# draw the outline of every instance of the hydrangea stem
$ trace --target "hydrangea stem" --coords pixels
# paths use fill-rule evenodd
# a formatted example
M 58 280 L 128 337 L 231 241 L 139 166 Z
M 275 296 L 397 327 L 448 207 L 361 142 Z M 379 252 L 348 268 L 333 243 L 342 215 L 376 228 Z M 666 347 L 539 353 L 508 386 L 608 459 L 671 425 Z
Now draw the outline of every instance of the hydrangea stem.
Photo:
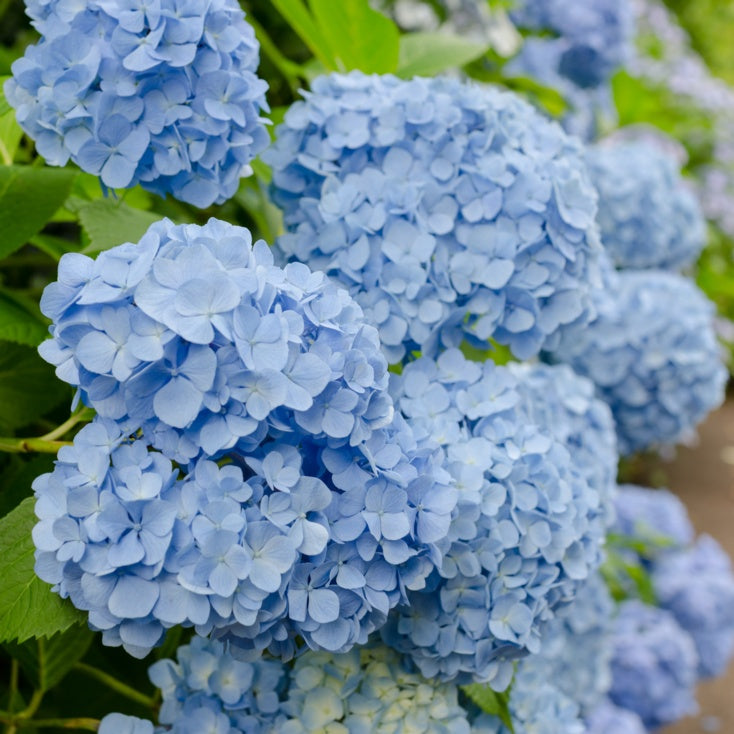
M 31 728 L 46 728 L 69 729 L 89 731 L 98 731 L 100 720 L 86 717 L 66 718 L 42 719 L 18 719 L 5 712 L 0 712 L 0 722 L 7 723 L 9 727 L 8 731 L 15 731 L 16 729 Z
M 57 453 L 61 447 L 71 445 L 72 442 L 48 440 L 41 438 L 26 438 L 2 437 L 0 440 L 0 451 L 10 453 Z
M 146 695 L 140 692 L 109 674 L 99 669 L 85 663 L 78 662 L 74 665 L 74 669 L 87 675 L 97 680 L 111 689 L 124 696 L 150 709 L 155 709 L 157 701 L 155 697 Z

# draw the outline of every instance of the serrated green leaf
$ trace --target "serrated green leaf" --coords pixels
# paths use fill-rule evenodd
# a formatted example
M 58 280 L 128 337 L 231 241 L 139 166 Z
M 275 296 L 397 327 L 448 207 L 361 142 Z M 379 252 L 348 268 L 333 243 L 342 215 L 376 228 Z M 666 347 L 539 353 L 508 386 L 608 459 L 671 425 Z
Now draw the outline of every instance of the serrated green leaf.
M 8 341 L 29 346 L 38 346 L 48 335 L 48 329 L 38 308 L 32 308 L 19 297 L 15 297 L 11 290 L 0 289 L 0 340 Z
M 1 165 L 0 173 L 0 258 L 4 258 L 21 247 L 34 235 L 38 233 L 68 197 L 76 173 L 72 169 L 40 168 L 18 165 Z
M 96 253 L 126 242 L 137 242 L 152 224 L 162 219 L 159 215 L 131 207 L 121 201 L 109 197 L 92 201 L 80 206 L 77 211 L 80 222 L 90 241 L 89 246 L 82 251 L 86 254 Z
M 405 34 L 400 37 L 398 75 L 404 78 L 411 78 L 415 76 L 433 76 L 449 69 L 459 68 L 485 55 L 489 49 L 488 45 L 474 42 L 458 36 L 436 32 L 418 32 Z
M 30 423 L 46 413 L 65 399 L 71 400 L 71 390 L 55 376 L 53 368 L 41 359 L 34 348 L 7 342 L 0 342 L 0 425 L 9 428 L 16 428 Z
M 366 73 L 391 73 L 397 69 L 398 63 L 400 40 L 399 30 L 392 20 L 372 8 L 367 0 L 309 0 L 313 15 L 333 55 L 339 62 L 340 69 L 344 71 L 358 69 Z
M 18 661 L 25 674 L 35 689 L 46 691 L 56 686 L 85 654 L 93 640 L 94 634 L 86 625 L 74 624 L 66 630 L 49 637 L 30 640 L 22 643 L 12 642 L 3 644 L 7 651 Z
M 0 625 L 0 643 L 17 639 L 20 643 L 32 637 L 49 637 L 76 624 L 85 622 L 85 615 L 73 607 L 70 601 L 62 599 L 50 590 L 50 586 L 38 578 L 34 572 L 34 546 L 30 532 L 37 521 L 33 511 L 35 500 L 29 497 L 0 521 Z

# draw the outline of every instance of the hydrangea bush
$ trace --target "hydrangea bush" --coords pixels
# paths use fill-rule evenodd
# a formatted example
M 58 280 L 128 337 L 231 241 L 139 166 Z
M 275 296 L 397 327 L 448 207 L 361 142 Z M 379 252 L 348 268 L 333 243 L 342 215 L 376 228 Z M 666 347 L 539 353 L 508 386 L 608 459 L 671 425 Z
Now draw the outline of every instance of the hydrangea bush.
M 599 243 L 595 223 L 596 197 L 587 177 L 579 145 L 519 98 L 497 90 L 440 78 L 403 81 L 391 76 L 369 76 L 355 73 L 317 78 L 304 100 L 289 109 L 274 145 L 264 157 L 273 168 L 273 198 L 283 209 L 288 233 L 277 240 L 284 259 L 304 261 L 334 277 L 349 290 L 377 327 L 389 362 L 397 362 L 414 349 L 434 356 L 441 347 L 456 346 L 465 338 L 485 349 L 490 338 L 507 345 L 522 359 L 534 355 L 566 325 L 590 320 L 589 291 L 597 282 Z
M 260 114 L 268 109 L 265 99 L 266 82 L 256 76 L 260 47 L 238 4 L 232 0 L 156 0 L 143 4 L 105 0 L 83 3 L 30 0 L 26 8 L 42 38 L 13 64 L 13 76 L 4 86 L 8 101 L 16 108 L 18 122 L 35 142 L 39 152 L 49 164 L 62 166 L 71 160 L 84 170 L 98 176 L 104 186 L 115 189 L 140 185 L 156 193 L 172 196 L 201 207 L 231 199 L 251 160 L 265 148 L 269 139 Z

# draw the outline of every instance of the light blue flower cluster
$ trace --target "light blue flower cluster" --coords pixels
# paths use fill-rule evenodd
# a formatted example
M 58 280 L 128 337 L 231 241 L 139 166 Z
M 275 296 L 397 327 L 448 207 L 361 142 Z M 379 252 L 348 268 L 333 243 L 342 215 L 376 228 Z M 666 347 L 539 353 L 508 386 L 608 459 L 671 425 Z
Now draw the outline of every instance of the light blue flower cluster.
M 653 447 L 672 444 L 690 437 L 697 423 L 722 402 L 727 375 L 713 327 L 714 307 L 691 281 L 677 274 L 658 271 L 622 271 L 610 274 L 608 287 L 597 292 L 595 299 L 598 316 L 587 329 L 578 329 L 550 355 L 550 359 L 569 363 L 575 371 L 591 379 L 597 387 L 598 393 L 610 406 L 616 423 L 619 448 L 622 455 Z
M 586 719 L 585 723 L 587 728 L 585 734 L 647 734 L 647 730 L 642 721 L 636 713 L 616 706 L 608 700 L 603 700 Z
M 494 89 L 441 78 L 403 81 L 391 76 L 368 76 L 357 72 L 318 78 L 304 101 L 290 107 L 273 147 L 264 156 L 273 168 L 273 199 L 283 208 L 288 232 L 276 243 L 287 259 L 297 259 L 338 279 L 362 306 L 369 320 L 378 325 L 384 352 L 392 364 L 414 349 L 433 356 L 444 346 L 458 346 L 464 337 L 483 349 L 491 337 L 508 346 L 522 359 L 533 355 L 566 324 L 589 321 L 589 290 L 598 280 L 597 259 L 601 250 L 595 223 L 595 193 L 587 177 L 579 145 L 518 97 Z
M 579 713 L 578 705 L 570 698 L 566 696 L 551 682 L 537 670 L 519 671 L 513 683 L 510 699 L 509 709 L 513 724 L 513 734 L 585 734 L 586 730 Z M 482 714 L 472 722 L 472 734 L 510 734 L 510 731 L 496 715 Z
M 127 243 L 103 252 L 94 260 L 78 254 L 67 254 L 60 260 L 58 281 L 45 288 L 40 308 L 53 321 L 52 338 L 40 347 L 41 355 L 57 366 L 58 377 L 81 388 L 83 400 L 101 415 L 142 430 L 151 443 L 173 459 L 184 464 L 202 455 L 212 457 L 234 448 L 251 453 L 274 431 L 292 432 L 356 445 L 390 422 L 393 411 L 387 388 L 387 366 L 374 328 L 365 324 L 361 311 L 348 294 L 302 264 L 275 267 L 270 249 L 262 240 L 253 246 L 249 231 L 212 218 L 206 225 L 174 225 L 167 219 L 152 225 L 138 244 Z
M 722 674 L 734 653 L 734 575 L 728 555 L 712 537 L 704 534 L 694 541 L 692 528 L 684 506 L 675 496 L 664 490 L 653 490 L 636 487 L 621 487 L 616 501 L 617 515 L 614 532 L 645 546 L 645 555 L 636 554 L 629 560 L 640 565 L 649 573 L 658 604 L 673 614 L 680 626 L 690 634 L 696 646 L 699 659 L 698 674 L 703 677 Z
M 509 363 L 507 367 L 517 380 L 522 409 L 532 422 L 552 432 L 555 438 L 561 441 L 571 453 L 575 468 L 583 474 L 590 486 L 598 492 L 609 524 L 613 516 L 613 498 L 617 490 L 616 484 L 618 457 L 615 425 L 609 406 L 596 396 L 593 382 L 575 373 L 568 365 L 549 366 L 540 364 Z
M 534 43 L 543 44 L 555 59 L 553 70 L 579 88 L 588 89 L 606 84 L 617 69 L 625 63 L 632 51 L 633 27 L 633 7 L 627 0 L 592 0 L 582 3 L 571 0 L 520 0 L 511 10 L 511 18 L 521 28 L 533 31 L 549 31 L 556 34 L 555 38 L 532 39 Z
M 728 555 L 714 539 L 707 535 L 701 535 L 690 549 L 663 554 L 653 565 L 652 580 L 659 604 L 673 614 L 678 622 L 693 638 L 699 657 L 699 676 L 708 677 L 723 674 L 734 653 L 734 576 Z
M 650 551 L 666 548 L 682 548 L 693 543 L 694 532 L 685 506 L 679 498 L 666 489 L 651 489 L 634 485 L 619 485 L 615 498 L 615 519 L 613 531 L 619 535 L 635 538 L 642 541 Z
M 383 630 L 384 641 L 410 656 L 427 678 L 487 681 L 498 690 L 506 688 L 513 673 L 512 659 L 538 649 L 541 624 L 553 616 L 553 610 L 572 600 L 581 582 L 600 561 L 600 547 L 606 531 L 605 513 L 598 489 L 593 488 L 573 462 L 568 450 L 547 426 L 537 427 L 522 409 L 522 384 L 508 368 L 466 361 L 458 350 L 447 350 L 435 362 L 425 357 L 407 365 L 392 385 L 397 406 L 409 420 L 417 434 L 429 436 L 446 447 L 449 468 L 460 494 L 449 536 L 453 544 L 423 591 L 409 593 L 409 604 L 399 607 Z M 572 418 L 559 409 L 560 424 Z
M 599 194 L 599 207 L 598 218 L 603 244 L 618 268 L 652 268 L 675 270 L 691 265 L 697 258 L 706 241 L 706 228 L 702 210 L 692 191 L 688 189 L 679 172 L 677 162 L 660 147 L 643 140 L 637 141 L 605 142 L 590 147 L 587 152 L 589 174 Z
M 614 625 L 614 651 L 612 661 L 612 685 L 609 698 L 617 705 L 636 712 L 648 728 L 655 728 L 695 712 L 697 708 L 694 696 L 698 659 L 694 643 L 688 634 L 679 626 L 670 612 L 643 604 L 635 599 L 621 603 Z
M 98 730 L 98 734 L 152 734 L 166 731 L 162 729 L 154 727 L 152 722 L 119 713 L 112 713 L 107 715 L 102 719 Z
M 552 681 L 562 694 L 576 703 L 583 714 L 588 714 L 602 701 L 611 685 L 612 627 L 614 604 L 606 585 L 599 575 L 594 575 L 581 587 L 572 603 L 558 612 L 557 618 L 551 621 L 543 631 L 541 651 L 525 658 L 518 664 L 518 677 L 532 674 L 539 680 Z
M 291 676 L 290 686 L 282 708 L 289 718 L 277 728 L 278 734 L 319 734 L 326 732 L 337 734 L 470 734 L 470 729 L 465 710 L 458 705 L 456 685 L 423 679 L 419 674 L 406 672 L 396 652 L 378 645 L 362 647 L 341 655 L 308 652 L 296 660 Z
M 38 44 L 29 47 L 24 56 L 12 65 L 13 76 L 5 85 L 5 95 L 16 110 L 18 121 L 48 163 L 63 166 L 70 158 L 84 170 L 100 177 L 103 186 L 123 189 L 140 183 L 146 189 L 203 207 L 229 199 L 235 193 L 241 177 L 250 173 L 249 163 L 270 141 L 259 113 L 268 108 L 264 95 L 268 85 L 256 76 L 260 47 L 238 4 L 232 0 L 152 0 L 143 4 L 130 1 L 96 0 L 84 4 L 30 0 L 27 11 L 43 36 Z
M 73 446 L 61 449 L 55 471 L 37 479 L 37 573 L 89 614 L 90 625 L 103 631 L 106 644 L 122 644 L 134 654 L 145 654 L 173 624 L 195 625 L 200 633 L 227 634 L 242 646 L 291 655 L 297 637 L 311 646 L 339 652 L 364 641 L 411 588 L 420 588 L 441 558 L 457 497 L 439 448 L 425 440 L 417 440 L 387 394 L 387 371 L 374 328 L 365 325 L 359 308 L 346 293 L 300 263 L 277 269 L 264 242 L 251 247 L 248 231 L 213 220 L 203 227 L 154 224 L 139 245 L 126 245 L 104 252 L 96 261 L 68 255 L 60 263 L 60 280 L 44 292 L 44 309 L 54 319 L 53 338 L 41 349 L 67 381 L 81 386 L 84 399 L 102 415 L 77 434 Z M 171 459 L 187 469 L 182 478 L 172 468 Z
M 280 697 L 287 683 L 287 674 L 281 662 L 262 658 L 247 663 L 233 656 L 228 647 L 217 641 L 194 637 L 190 644 L 178 648 L 176 661 L 164 658 L 149 668 L 149 678 L 162 692 L 162 704 L 159 714 L 159 720 L 171 734 L 201 734 L 205 732 L 228 734 L 243 732 L 250 734 L 270 734 L 278 730 L 277 725 L 282 719 L 280 712 Z

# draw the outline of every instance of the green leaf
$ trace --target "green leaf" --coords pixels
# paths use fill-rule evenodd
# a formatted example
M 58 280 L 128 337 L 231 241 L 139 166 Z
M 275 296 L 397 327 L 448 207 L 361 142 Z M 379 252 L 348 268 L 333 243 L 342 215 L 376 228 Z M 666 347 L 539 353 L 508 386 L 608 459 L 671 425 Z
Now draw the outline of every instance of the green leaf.
M 34 572 L 34 546 L 30 532 L 37 521 L 33 511 L 35 500 L 29 497 L 0 521 L 0 625 L 0 643 L 16 639 L 21 642 L 32 637 L 49 637 L 85 620 L 85 615 L 73 607 L 70 601 L 62 599 L 50 590 L 49 585 L 39 579 Z
M 503 80 L 505 86 L 529 98 L 533 103 L 542 107 L 553 117 L 559 117 L 566 111 L 568 106 L 564 98 L 561 93 L 554 89 L 546 86 L 529 77 L 510 77 Z
M 71 400 L 71 389 L 55 377 L 53 368 L 41 359 L 36 350 L 26 346 L 0 341 L 0 425 L 9 428 L 15 428 L 29 424 L 46 413 L 65 399 Z
M 368 0 L 310 0 L 311 10 L 324 36 L 333 55 L 340 63 L 340 69 L 344 71 L 355 69 L 368 73 L 391 73 L 397 69 L 399 53 L 400 37 L 399 30 L 392 20 L 370 7 Z
M 489 49 L 488 45 L 470 41 L 462 37 L 436 32 L 419 32 L 402 35 L 400 39 L 399 56 L 397 74 L 405 79 L 415 76 L 432 76 L 447 70 L 460 67 L 485 55 Z
M 474 683 L 460 687 L 462 691 L 484 712 L 498 717 L 509 730 L 514 734 L 514 728 L 509 708 L 509 691 L 499 692 L 495 691 L 485 684 Z
M 8 102 L 5 96 L 4 91 L 4 85 L 6 81 L 11 77 L 8 76 L 0 76 L 0 116 L 2 116 L 9 112 L 12 112 L 12 107 Z
M 21 247 L 34 235 L 38 233 L 68 197 L 76 173 L 73 169 L 57 168 L 39 168 L 19 165 L 15 166 L 1 165 L 0 170 L 0 251 L 0 258 L 4 258 Z
M 0 340 L 8 341 L 29 346 L 38 346 L 48 335 L 47 325 L 37 307 L 33 307 L 7 289 L 0 289 Z
M 31 486 L 37 476 L 53 471 L 55 455 L 47 454 L 28 455 L 16 454 L 5 454 L 0 473 L 0 517 L 6 516 L 18 504 L 33 494 Z
M 79 207 L 77 212 L 80 222 L 90 241 L 89 246 L 82 251 L 86 254 L 96 253 L 126 242 L 137 242 L 153 223 L 160 221 L 161 217 L 157 214 L 130 207 L 121 201 L 108 197 L 87 203 Z
M 328 70 L 334 70 L 336 66 L 327 41 L 318 25 L 302 0 L 272 0 L 272 3 L 315 56 Z
M 18 660 L 29 681 L 35 689 L 46 691 L 56 686 L 86 653 L 94 637 L 94 633 L 85 625 L 74 624 L 65 631 L 55 634 L 48 639 L 41 638 L 19 643 L 11 642 L 4 645 L 7 651 Z

